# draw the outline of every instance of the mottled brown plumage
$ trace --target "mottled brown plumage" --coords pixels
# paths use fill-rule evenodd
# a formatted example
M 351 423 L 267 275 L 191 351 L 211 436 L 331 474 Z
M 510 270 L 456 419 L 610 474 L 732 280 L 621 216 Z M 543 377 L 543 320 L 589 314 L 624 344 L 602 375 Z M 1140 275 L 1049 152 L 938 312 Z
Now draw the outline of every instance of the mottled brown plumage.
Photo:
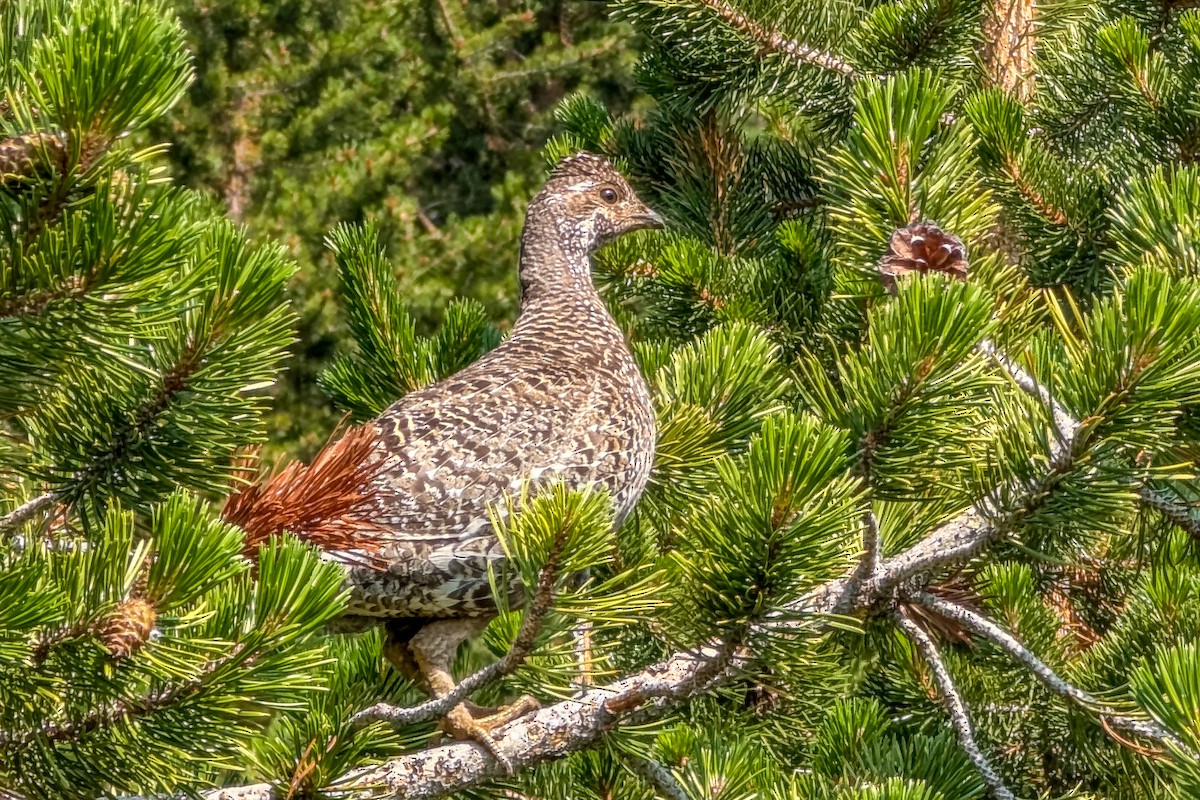
M 461 638 L 473 634 L 494 612 L 487 566 L 503 554 L 488 518 L 506 494 L 556 481 L 604 487 L 613 499 L 616 525 L 633 509 L 648 480 L 654 453 L 655 425 L 650 393 L 615 322 L 591 282 L 590 253 L 629 230 L 660 226 L 662 221 L 638 199 L 621 175 L 601 157 L 581 153 L 560 163 L 529 207 L 520 252 L 521 313 L 509 337 L 490 353 L 452 377 L 404 396 L 373 422 L 374 439 L 364 471 L 371 479 L 357 501 L 333 524 L 318 521 L 313 530 L 333 530 L 341 537 L 335 547 L 328 535 L 320 541 L 331 557 L 348 564 L 352 597 L 346 627 L 387 621 L 393 662 L 415 677 L 415 665 L 437 696 L 449 691 L 448 660 Z M 461 706 L 451 729 L 460 734 L 477 735 Z M 278 498 L 303 494 L 268 485 L 259 495 Z
M 649 393 L 622 335 L 590 281 L 590 252 L 628 230 L 658 224 L 658 219 L 636 197 L 623 178 L 604 160 L 584 153 L 563 162 L 529 206 L 520 255 L 521 313 L 510 335 L 499 347 L 452 377 L 405 396 L 375 420 L 379 473 L 372 487 L 373 505 L 365 517 L 382 529 L 372 536 L 388 568 L 352 568 L 353 614 L 386 618 L 451 618 L 490 613 L 493 608 L 487 576 L 489 561 L 502 555 L 487 515 L 507 493 L 516 493 L 526 480 L 533 486 L 553 480 L 604 486 L 613 497 L 617 524 L 632 510 L 649 477 L 655 439 L 654 416 Z

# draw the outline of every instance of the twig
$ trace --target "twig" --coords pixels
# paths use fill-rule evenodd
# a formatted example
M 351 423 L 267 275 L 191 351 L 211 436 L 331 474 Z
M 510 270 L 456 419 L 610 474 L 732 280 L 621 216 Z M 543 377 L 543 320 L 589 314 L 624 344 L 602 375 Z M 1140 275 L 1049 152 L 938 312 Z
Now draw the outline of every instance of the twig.
M 1200 538 L 1200 520 L 1193 516 L 1191 506 L 1184 501 L 1167 496 L 1164 492 L 1153 489 L 1148 486 L 1143 486 L 1139 493 L 1139 499 L 1146 505 L 1158 510 L 1174 524 L 1196 538 Z
M 915 580 L 936 570 L 977 556 L 1006 533 L 1012 515 L 1003 513 L 1003 499 L 1015 488 L 1034 498 L 1046 496 L 1048 490 L 1058 478 L 1072 467 L 1080 449 L 1086 445 L 1079 437 L 1080 427 L 1036 380 L 1022 370 L 998 348 L 985 340 L 976 347 L 1007 371 L 1019 387 L 1046 403 L 1054 418 L 1057 435 L 1050 448 L 1049 467 L 1036 485 L 999 486 L 955 518 L 941 525 L 926 537 L 906 550 L 884 561 L 864 580 L 857 571 L 853 576 L 828 582 L 808 593 L 793 605 L 790 611 L 804 613 L 846 613 L 868 606 L 877 600 L 889 596 L 902 584 Z
M 981 775 L 992 797 L 998 800 L 1015 800 L 1015 795 L 1009 790 L 976 743 L 971 721 L 966 706 L 933 641 L 921 627 L 898 610 L 894 615 L 897 622 L 914 643 L 928 664 L 940 689 L 952 722 L 959 745 Z
M 654 789 L 658 796 L 667 800 L 690 800 L 682 786 L 667 768 L 655 760 L 640 756 L 625 753 L 623 759 L 628 767 Z
M 59 498 L 56 492 L 47 492 L 32 499 L 0 518 L 0 531 L 9 532 L 13 531 L 40 511 L 52 504 Z
M 1072 439 L 1080 425 L 1071 414 L 1056 401 L 1049 391 L 1004 352 L 988 340 L 983 340 L 977 347 L 978 351 L 996 363 L 1010 375 L 1019 388 L 1040 401 L 1051 413 L 1058 436 L 1058 447 L 1063 447 Z M 1157 490 L 1149 486 L 1143 486 L 1139 492 L 1140 502 L 1161 512 L 1175 524 L 1193 536 L 1200 537 L 1200 520 L 1193 516 L 1189 505 L 1161 490 Z M 1052 450 L 1052 459 L 1056 453 Z
M 413 724 L 443 717 L 474 691 L 506 675 L 504 658 L 486 666 L 459 681 L 452 691 L 440 698 L 433 699 L 412 707 L 400 707 L 385 703 L 378 703 L 355 714 L 349 721 L 353 724 L 365 724 L 376 721 L 385 721 L 397 726 Z
M 991 360 L 1007 372 L 1020 389 L 1041 402 L 1050 411 L 1058 436 L 1058 446 L 1062 447 L 1074 437 L 1080 425 L 1068 411 L 1059 404 L 1050 392 L 1003 351 L 989 340 L 983 339 L 976 347 L 977 351 Z M 1052 450 L 1051 459 L 1055 458 L 1058 454 Z
M 1105 717 L 1112 728 L 1171 745 L 1188 754 L 1190 749 L 1170 732 L 1152 720 L 1140 720 L 1127 716 L 1089 693 L 1065 681 L 1014 637 L 981 614 L 926 592 L 913 592 L 906 595 L 908 599 L 962 625 L 977 635 L 993 643 L 1031 671 L 1049 690 Z M 1194 759 L 1200 754 L 1192 754 Z
M 867 575 L 873 575 L 878 572 L 882 562 L 882 538 L 880 533 L 878 521 L 872 508 L 868 508 L 863 515 L 864 530 L 863 535 L 863 555 L 860 568 Z
M 837 72 L 848 77 L 853 77 L 857 73 L 849 63 L 832 54 L 787 38 L 777 32 L 768 30 L 722 0 L 701 0 L 702 3 L 728 24 L 745 34 L 770 51 L 783 53 L 800 62 L 817 66 Z

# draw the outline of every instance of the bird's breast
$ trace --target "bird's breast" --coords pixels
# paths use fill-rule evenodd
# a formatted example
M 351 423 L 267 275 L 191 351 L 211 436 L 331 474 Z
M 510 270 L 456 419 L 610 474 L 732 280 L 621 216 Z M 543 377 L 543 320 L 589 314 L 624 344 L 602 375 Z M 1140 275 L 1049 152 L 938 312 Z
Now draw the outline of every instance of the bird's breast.
M 387 570 L 351 569 L 352 613 L 369 616 L 434 618 L 485 613 L 493 607 L 488 573 L 503 568 L 503 553 L 491 525 L 491 513 L 526 490 L 535 495 L 539 487 L 558 481 L 575 488 L 604 488 L 613 500 L 615 522 L 619 525 L 635 506 L 650 477 L 655 441 L 654 413 L 649 390 L 619 332 L 613 341 L 582 346 L 577 338 L 564 342 L 513 340 L 453 378 L 406 397 L 377 420 L 379 473 L 375 486 L 374 522 L 380 525 Z

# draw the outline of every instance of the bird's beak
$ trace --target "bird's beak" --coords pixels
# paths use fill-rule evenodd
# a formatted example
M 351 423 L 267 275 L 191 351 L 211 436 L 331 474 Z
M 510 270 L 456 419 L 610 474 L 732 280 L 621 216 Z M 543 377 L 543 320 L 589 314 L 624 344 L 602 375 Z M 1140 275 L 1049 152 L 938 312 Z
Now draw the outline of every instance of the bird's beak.
M 665 220 L 657 213 L 648 207 L 643 205 L 640 211 L 631 217 L 634 229 L 660 229 L 665 227 Z

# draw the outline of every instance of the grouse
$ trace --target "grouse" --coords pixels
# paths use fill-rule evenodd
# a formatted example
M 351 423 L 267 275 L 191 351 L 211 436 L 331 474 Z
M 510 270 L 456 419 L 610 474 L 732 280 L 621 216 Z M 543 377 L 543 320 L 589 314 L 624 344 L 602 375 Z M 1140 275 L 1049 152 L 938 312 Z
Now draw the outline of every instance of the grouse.
M 504 496 L 556 480 L 573 487 L 602 486 L 612 499 L 616 526 L 632 511 L 649 479 L 655 447 L 655 419 L 650 394 L 623 336 L 591 281 L 591 252 L 629 231 L 662 226 L 662 219 L 637 197 L 622 175 L 602 157 L 583 153 L 562 160 L 529 205 L 519 251 L 520 314 L 510 334 L 498 347 L 453 376 L 406 395 L 357 433 L 328 448 L 310 467 L 298 467 L 232 499 L 225 516 L 262 537 L 268 522 L 322 545 L 322 530 L 329 556 L 346 562 L 351 599 L 346 624 L 385 624 L 388 658 L 412 679 L 423 681 L 436 698 L 454 690 L 450 662 L 459 643 L 480 631 L 495 614 L 488 571 L 504 556 L 488 514 Z M 317 472 L 337 472 L 348 458 L 367 478 L 349 494 L 364 500 L 336 521 L 305 509 L 331 502 Z M 452 735 L 487 742 L 488 731 L 531 707 L 525 699 L 505 710 L 456 707 L 442 723 Z

